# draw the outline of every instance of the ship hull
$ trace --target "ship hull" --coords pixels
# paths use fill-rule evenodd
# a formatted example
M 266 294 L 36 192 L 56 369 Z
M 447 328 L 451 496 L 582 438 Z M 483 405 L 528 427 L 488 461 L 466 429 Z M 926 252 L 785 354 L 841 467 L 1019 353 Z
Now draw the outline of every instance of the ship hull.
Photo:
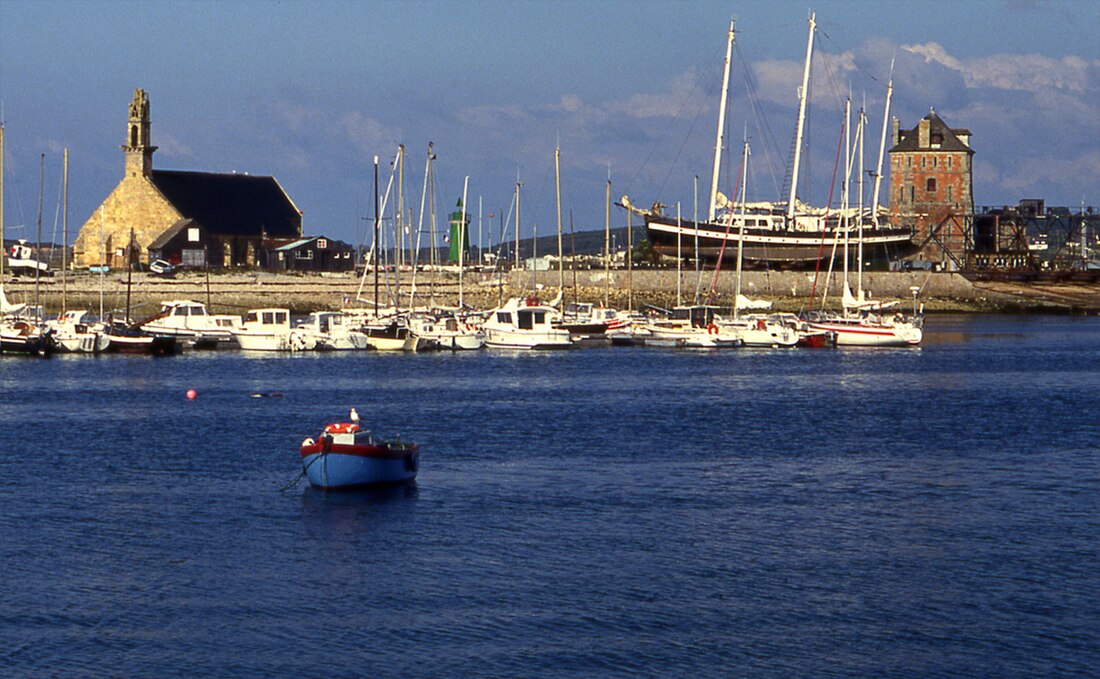
M 725 225 L 682 220 L 678 225 L 675 219 L 649 214 L 646 218 L 647 233 L 654 249 L 661 254 L 672 257 L 694 258 L 698 239 L 697 251 L 700 259 L 711 262 L 722 260 L 723 265 L 736 263 L 738 244 L 742 230 L 736 224 L 728 230 Z M 744 228 L 743 261 L 750 265 L 772 265 L 792 267 L 811 266 L 820 261 L 827 261 L 832 254 L 836 232 L 785 230 L 766 228 Z M 917 248 L 912 239 L 912 232 L 905 228 L 865 229 L 862 241 L 866 258 L 887 261 L 906 257 L 916 252 Z

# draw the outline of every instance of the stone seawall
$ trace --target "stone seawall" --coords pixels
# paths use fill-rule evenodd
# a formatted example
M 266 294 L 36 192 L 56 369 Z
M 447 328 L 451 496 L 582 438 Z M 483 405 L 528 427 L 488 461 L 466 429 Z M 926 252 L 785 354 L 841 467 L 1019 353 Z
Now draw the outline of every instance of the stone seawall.
M 213 311 L 239 313 L 252 307 L 288 307 L 298 314 L 352 304 L 359 293 L 368 301 L 375 295 L 372 275 L 364 282 L 350 274 L 303 275 L 259 273 L 210 274 L 209 279 L 202 272 L 185 272 L 170 280 L 135 272 L 130 290 L 134 317 L 154 312 L 161 300 L 188 299 L 212 303 Z M 898 272 L 864 274 L 865 288 L 872 291 L 876 299 L 901 301 L 904 308 L 910 308 L 915 286 L 927 311 L 1048 311 L 1100 313 L 1100 285 L 987 282 L 975 283 L 956 273 Z M 582 301 L 603 301 L 606 292 L 613 308 L 672 307 L 679 303 L 690 304 L 706 298 L 713 287 L 715 304 L 728 307 L 733 300 L 736 278 L 732 272 L 720 272 L 716 282 L 713 271 L 684 270 L 678 278 L 676 271 L 651 270 L 612 271 L 610 280 L 599 270 L 576 271 L 576 298 Z M 49 315 L 60 310 L 64 288 L 67 308 L 99 310 L 101 292 L 107 311 L 126 307 L 126 276 L 116 273 L 103 276 L 81 272 L 69 274 L 64 286 L 59 276 L 39 279 L 39 298 Z M 742 295 L 772 301 L 776 309 L 796 311 L 810 306 L 811 294 L 817 307 L 825 290 L 823 274 L 815 286 L 813 272 L 749 272 L 743 275 Z M 558 292 L 558 271 L 514 272 L 500 281 L 490 273 L 468 273 L 464 278 L 464 302 L 488 309 L 507 296 L 536 294 L 548 300 Z M 458 299 L 457 274 L 417 275 L 417 305 L 434 302 L 440 305 L 455 305 Z M 22 278 L 6 282 L 4 287 L 10 301 L 34 303 L 35 281 Z M 565 271 L 565 300 L 574 300 L 574 272 Z M 840 290 L 835 276 L 826 293 L 830 299 L 839 301 Z M 402 298 L 407 305 L 411 275 L 402 275 Z M 380 298 L 388 298 L 385 282 L 380 285 Z

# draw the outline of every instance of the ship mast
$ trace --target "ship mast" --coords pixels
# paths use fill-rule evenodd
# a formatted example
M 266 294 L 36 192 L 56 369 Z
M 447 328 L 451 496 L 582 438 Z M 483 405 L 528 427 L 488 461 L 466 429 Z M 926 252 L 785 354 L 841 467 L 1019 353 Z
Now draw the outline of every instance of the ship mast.
M 873 189 L 872 214 L 872 224 L 876 229 L 878 226 L 878 203 L 880 192 L 886 134 L 887 122 L 889 118 L 889 113 L 892 94 L 892 74 L 894 66 L 894 61 L 892 58 L 890 72 L 890 77 L 888 81 L 881 135 L 880 140 L 880 145 Z
M 811 13 L 809 21 L 809 34 L 802 83 L 799 93 L 799 111 L 792 169 L 790 192 L 787 213 L 787 218 L 789 226 L 793 222 L 796 196 L 798 175 L 807 101 L 807 92 L 812 53 L 813 41 L 815 30 L 815 13 Z
M 716 209 L 720 162 L 723 145 L 723 134 L 725 124 L 732 48 L 735 37 L 735 21 L 731 18 L 727 42 L 722 89 L 715 146 L 711 192 L 708 215 L 708 222 L 713 223 L 716 217 Z
M 3 178 L 4 174 L 3 170 L 4 156 L 4 128 L 2 119 L 0 119 L 0 251 L 4 248 L 3 192 Z M 0 282 L 2 284 L 4 255 L 0 252 Z

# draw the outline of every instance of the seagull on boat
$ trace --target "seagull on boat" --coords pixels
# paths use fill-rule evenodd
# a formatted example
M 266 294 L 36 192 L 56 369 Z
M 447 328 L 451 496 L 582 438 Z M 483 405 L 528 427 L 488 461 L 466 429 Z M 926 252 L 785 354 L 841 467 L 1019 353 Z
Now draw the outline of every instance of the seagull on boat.
M 350 413 L 350 419 L 352 423 L 358 425 L 360 421 L 360 417 L 356 409 L 352 406 Z

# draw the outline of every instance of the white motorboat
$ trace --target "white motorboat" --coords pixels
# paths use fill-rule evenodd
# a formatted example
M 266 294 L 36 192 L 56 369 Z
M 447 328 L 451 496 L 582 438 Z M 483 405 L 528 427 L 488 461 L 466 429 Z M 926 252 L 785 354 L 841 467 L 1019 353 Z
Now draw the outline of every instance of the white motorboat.
M 541 304 L 537 298 L 531 297 L 525 299 L 511 298 L 502 306 L 490 312 L 482 327 L 485 337 L 485 345 L 492 348 L 523 349 L 564 349 L 572 347 L 573 343 L 569 331 L 554 326 L 554 321 L 559 320 L 560 314 L 554 307 Z
M 757 316 L 721 321 L 719 323 L 720 328 L 734 332 L 739 336 L 746 347 L 768 347 L 775 348 L 796 346 L 799 341 L 799 332 L 791 326 L 770 318 Z
M 408 320 L 409 326 L 413 333 L 420 337 L 436 342 L 441 350 L 478 350 L 484 345 L 484 335 L 480 327 L 481 321 L 472 317 L 463 318 L 452 312 L 437 312 L 412 314 Z
M 317 350 L 364 350 L 370 348 L 368 342 L 366 334 L 351 327 L 343 313 L 338 311 L 323 311 L 312 313 L 303 321 L 297 325 L 296 331 L 302 333 L 311 340 Z
M 629 320 L 614 309 L 590 303 L 569 303 L 566 307 L 557 326 L 570 332 L 574 340 L 591 339 L 606 339 L 609 332 L 623 328 L 629 324 Z
M 242 349 L 253 351 L 305 351 L 315 349 L 316 341 L 306 334 L 293 329 L 290 322 L 290 311 L 285 308 L 264 308 L 249 311 L 240 327 L 230 330 Z
M 737 331 L 725 327 L 720 323 L 721 319 L 716 312 L 716 307 L 701 305 L 674 308 L 667 318 L 650 320 L 643 327 L 648 334 L 645 340 L 646 346 L 704 348 L 725 348 L 741 346 L 744 342 Z
M 48 327 L 52 328 L 54 340 L 61 351 L 68 353 L 99 353 L 107 350 L 111 342 L 111 338 L 102 324 L 91 320 L 87 311 L 81 310 L 71 310 L 64 313 L 61 317 L 47 322 Z
M 152 318 L 139 322 L 140 327 L 154 334 L 175 336 L 181 340 L 192 342 L 195 347 L 215 347 L 233 341 L 233 330 L 241 325 L 241 317 L 234 315 L 210 315 L 203 304 L 192 300 L 170 300 L 162 302 L 160 311 Z

